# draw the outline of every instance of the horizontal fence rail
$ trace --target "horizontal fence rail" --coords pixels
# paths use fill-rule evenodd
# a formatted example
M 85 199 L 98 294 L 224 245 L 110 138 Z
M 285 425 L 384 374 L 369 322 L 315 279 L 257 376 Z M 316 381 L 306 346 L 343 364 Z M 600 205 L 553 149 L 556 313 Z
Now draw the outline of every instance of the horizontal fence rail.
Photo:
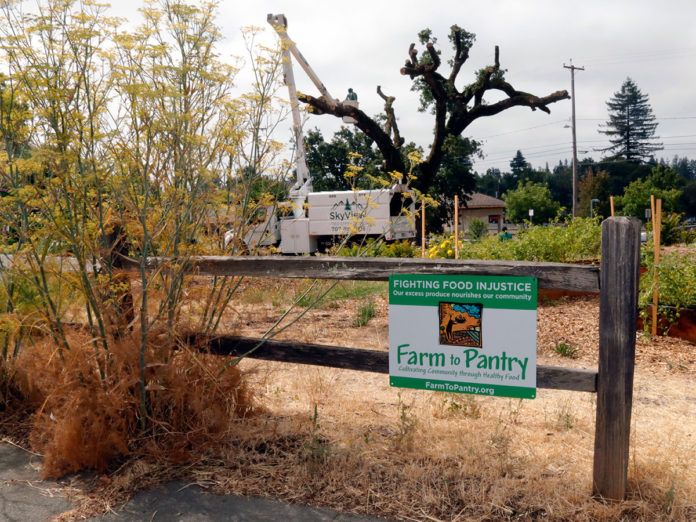
M 267 278 L 295 278 L 386 281 L 391 274 L 409 274 L 515 276 L 537 277 L 539 288 L 599 293 L 600 267 L 589 265 L 550 263 L 536 263 L 516 261 L 397 258 L 312 257 L 196 256 L 188 259 L 191 274 L 203 276 L 241 276 Z M 249 338 L 221 336 L 203 341 L 211 353 L 285 362 L 326 366 L 388 374 L 388 352 L 363 349 Z M 557 367 L 537 366 L 537 388 L 592 392 L 597 392 L 597 371 Z M 56 270 L 73 271 L 77 269 L 76 259 L 68 257 L 49 257 L 46 264 Z M 171 259 L 151 257 L 146 261 L 147 270 L 165 269 Z M 17 256 L 1 256 L 0 263 L 6 267 L 19 262 L 28 265 Z M 122 258 L 121 266 L 127 270 L 138 270 L 140 265 L 131 259 Z M 199 346 L 203 339 L 197 339 Z
M 536 277 L 540 288 L 590 292 L 599 292 L 599 266 L 556 263 L 539 263 L 516 261 L 390 258 L 326 257 L 308 257 L 199 256 L 188 259 L 192 266 L 191 270 L 200 275 L 219 276 L 240 276 L 282 278 L 297 278 L 388 281 L 390 274 L 480 275 L 493 276 L 517 276 Z M 154 269 L 168 262 L 166 258 L 148 258 L 148 269 Z M 130 261 L 124 264 L 130 269 L 135 269 L 138 265 Z
M 204 344 L 212 354 L 254 358 L 264 360 L 321 366 L 386 374 L 389 374 L 389 354 L 385 351 L 302 343 L 287 341 L 230 336 L 221 336 L 209 339 L 196 338 L 192 340 L 197 344 Z M 537 388 L 592 392 L 597 392 L 597 371 L 545 366 L 537 366 Z
M 590 265 L 555 263 L 538 263 L 518 261 L 391 258 L 326 257 L 238 256 L 194 256 L 187 259 L 192 274 L 204 276 L 242 276 L 268 278 L 296 278 L 387 281 L 391 274 L 412 274 L 506 276 L 537 277 L 539 288 L 585 292 L 600 292 L 600 271 L 598 266 Z M 46 256 L 42 261 L 45 266 L 57 271 L 74 271 L 80 268 L 75 257 Z M 29 268 L 35 264 L 34 259 L 30 262 L 21 256 L 2 254 L 0 258 L 0 268 L 21 267 Z M 169 262 L 182 263 L 181 259 L 176 260 L 152 257 L 147 259 L 146 270 L 164 269 Z M 140 269 L 139 263 L 130 258 L 120 257 L 121 268 L 131 271 Z M 87 262 L 86 269 L 92 271 L 92 264 Z

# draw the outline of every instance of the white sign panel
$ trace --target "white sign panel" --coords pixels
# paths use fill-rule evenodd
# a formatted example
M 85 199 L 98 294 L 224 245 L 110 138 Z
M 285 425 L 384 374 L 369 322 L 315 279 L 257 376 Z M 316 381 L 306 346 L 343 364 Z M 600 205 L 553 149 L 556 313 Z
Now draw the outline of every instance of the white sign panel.
M 452 276 L 429 275 L 391 275 L 389 290 L 389 356 L 390 382 L 392 386 L 521 398 L 536 398 L 536 345 L 537 279 L 528 277 Z

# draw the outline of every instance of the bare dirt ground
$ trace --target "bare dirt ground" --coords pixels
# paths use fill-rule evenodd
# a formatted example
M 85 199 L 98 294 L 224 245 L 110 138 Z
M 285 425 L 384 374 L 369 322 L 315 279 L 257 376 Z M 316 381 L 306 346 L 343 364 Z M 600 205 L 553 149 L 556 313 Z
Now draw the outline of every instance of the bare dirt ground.
M 198 483 L 207 484 L 213 492 L 269 496 L 356 513 L 405 520 L 598 520 L 696 520 L 696 392 L 693 387 L 696 370 L 696 345 L 671 338 L 638 335 L 630 460 L 628 501 L 607 503 L 590 499 L 596 402 L 593 394 L 539 389 L 537 400 L 525 401 L 390 388 L 387 376 L 332 369 L 248 360 L 241 363 L 254 383 L 258 401 L 268 412 L 249 424 L 244 442 L 231 446 L 229 455 L 192 471 Z M 578 297 L 540 304 L 538 312 L 538 364 L 595 369 L 597 363 L 598 297 Z M 388 350 L 388 308 L 385 294 L 373 297 L 376 315 L 366 326 L 356 327 L 353 320 L 366 299 L 344 300 L 317 308 L 278 337 L 307 342 Z M 237 334 L 261 336 L 278 318 L 278 304 L 252 303 L 238 309 Z M 560 356 L 555 349 L 560 341 L 575 349 L 574 357 Z
M 146 487 L 175 477 L 200 485 L 212 493 L 272 497 L 291 502 L 398 520 L 696 520 L 696 345 L 669 338 L 651 338 L 639 332 L 636 350 L 636 369 L 627 501 L 614 503 L 591 499 L 595 411 L 594 394 L 540 389 L 534 401 L 391 388 L 386 375 L 245 359 L 240 364 L 255 392 L 258 414 L 235 424 L 228 445 L 194 461 L 174 467 L 140 458 L 129 459 L 117 470 L 88 489 L 76 483 L 66 489 L 79 504 L 64 520 L 113 508 L 137 487 Z M 319 306 L 277 336 L 294 341 L 388 350 L 388 308 L 385 291 L 363 298 L 334 300 Z M 538 312 L 538 364 L 595 369 L 597 363 L 598 297 L 576 297 L 540 304 Z M 273 326 L 283 312 L 282 294 L 306 282 L 250 282 L 222 329 L 246 336 L 260 336 Z M 359 308 L 372 301 L 376 315 L 363 327 L 354 325 Z M 558 342 L 571 346 L 572 358 L 556 353 Z

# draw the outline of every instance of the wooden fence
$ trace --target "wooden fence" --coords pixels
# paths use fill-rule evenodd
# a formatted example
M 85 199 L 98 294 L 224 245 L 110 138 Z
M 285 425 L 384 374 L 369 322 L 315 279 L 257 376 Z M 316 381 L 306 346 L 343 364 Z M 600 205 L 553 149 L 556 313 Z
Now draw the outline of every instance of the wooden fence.
M 306 278 L 385 281 L 392 274 L 439 274 L 537 277 L 539 288 L 600 292 L 599 343 L 599 362 L 597 371 L 545 366 L 537 366 L 537 387 L 597 393 L 597 400 L 593 479 L 593 493 L 607 499 L 623 499 L 626 491 L 638 304 L 640 223 L 633 218 L 611 217 L 602 223 L 602 254 L 600 267 L 574 264 L 466 260 L 302 257 L 298 258 L 258 257 L 198 257 L 193 260 L 192 270 L 199 275 L 221 275 L 278 278 Z M 381 373 L 388 373 L 388 353 L 381 351 L 271 340 L 222 336 L 209 343 L 212 353 L 305 364 Z M 156 267 L 162 260 L 151 259 L 151 268 Z

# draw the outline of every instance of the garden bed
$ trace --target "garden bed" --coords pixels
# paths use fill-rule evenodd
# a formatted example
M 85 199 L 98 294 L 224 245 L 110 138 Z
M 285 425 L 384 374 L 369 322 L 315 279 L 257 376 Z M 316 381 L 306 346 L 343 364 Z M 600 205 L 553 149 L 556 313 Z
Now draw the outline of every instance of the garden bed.
M 676 316 L 676 308 L 670 306 L 670 312 L 666 313 L 658 312 L 658 331 L 668 336 L 683 339 L 696 344 L 696 308 L 687 308 L 679 310 L 679 317 Z M 638 328 L 641 329 L 645 327 L 645 322 L 642 315 L 648 318 L 648 325 L 651 322 L 653 305 L 648 305 L 639 316 L 638 323 Z M 665 307 L 657 307 L 660 309 Z

